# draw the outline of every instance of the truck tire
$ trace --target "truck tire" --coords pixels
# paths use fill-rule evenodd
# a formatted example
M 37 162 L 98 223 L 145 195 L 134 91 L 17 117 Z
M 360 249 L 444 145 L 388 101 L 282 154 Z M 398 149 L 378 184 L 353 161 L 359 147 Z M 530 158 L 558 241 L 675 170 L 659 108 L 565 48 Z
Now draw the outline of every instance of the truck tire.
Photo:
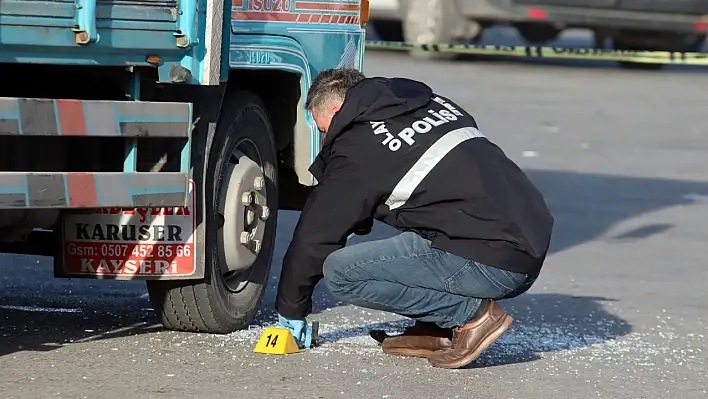
M 478 37 L 482 30 L 481 25 L 472 21 L 468 21 L 461 15 L 454 1 L 447 0 L 400 0 L 400 6 L 403 30 L 403 36 L 406 42 L 417 44 L 440 44 L 459 43 L 465 39 Z M 449 53 L 428 52 L 420 51 L 411 51 L 411 55 L 417 58 L 436 59 L 450 59 L 455 58 L 455 54 Z
M 155 311 L 165 328 L 179 331 L 217 333 L 228 333 L 244 328 L 250 323 L 258 309 L 267 284 L 275 243 L 278 203 L 277 158 L 272 130 L 268 115 L 259 97 L 252 93 L 241 91 L 229 94 L 223 104 L 208 157 L 206 179 L 202 183 L 206 199 L 205 242 L 205 279 L 196 281 L 148 281 L 148 291 Z M 253 225 L 261 230 L 259 243 L 252 239 L 245 245 L 240 240 L 238 218 L 242 218 L 241 230 L 253 231 Z M 242 268 L 241 272 L 229 271 L 234 264 Z M 265 179 L 256 181 L 252 176 L 260 174 Z M 243 205 L 252 201 L 252 205 Z

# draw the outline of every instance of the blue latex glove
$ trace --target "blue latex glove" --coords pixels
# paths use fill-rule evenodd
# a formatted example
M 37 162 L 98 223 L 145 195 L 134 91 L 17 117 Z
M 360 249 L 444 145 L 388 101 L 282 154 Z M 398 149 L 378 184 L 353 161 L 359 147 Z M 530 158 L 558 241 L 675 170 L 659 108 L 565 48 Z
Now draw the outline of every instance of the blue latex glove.
M 299 318 L 293 319 L 287 318 L 279 314 L 279 323 L 280 327 L 289 329 L 299 347 L 311 348 L 312 342 L 312 329 L 305 318 Z M 304 343 L 303 340 L 303 335 L 304 337 Z

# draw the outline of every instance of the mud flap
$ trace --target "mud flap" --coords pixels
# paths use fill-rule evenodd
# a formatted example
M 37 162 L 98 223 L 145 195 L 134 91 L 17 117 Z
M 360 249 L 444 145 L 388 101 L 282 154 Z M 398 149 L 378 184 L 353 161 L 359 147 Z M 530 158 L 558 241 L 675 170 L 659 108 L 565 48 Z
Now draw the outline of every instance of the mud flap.
M 112 208 L 103 208 L 84 211 L 72 211 L 63 214 L 61 222 L 61 239 L 59 255 L 55 256 L 54 273 L 58 277 L 128 280 L 162 280 L 203 278 L 204 272 L 201 262 L 197 262 L 199 249 L 196 242 L 195 185 L 194 181 L 190 180 L 188 202 L 186 207 L 163 207 L 130 209 Z

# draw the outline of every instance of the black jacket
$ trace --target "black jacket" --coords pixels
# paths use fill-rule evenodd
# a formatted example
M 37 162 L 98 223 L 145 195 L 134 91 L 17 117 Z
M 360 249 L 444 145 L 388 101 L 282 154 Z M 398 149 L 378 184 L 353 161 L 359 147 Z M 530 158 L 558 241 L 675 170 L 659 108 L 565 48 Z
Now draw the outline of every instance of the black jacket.
M 297 224 L 293 239 L 284 258 L 276 303 L 277 312 L 287 317 L 303 317 L 311 313 L 311 297 L 315 286 L 322 277 L 322 264 L 329 254 L 343 247 L 350 233 L 367 233 L 376 219 L 403 231 L 414 231 L 431 240 L 433 246 L 465 258 L 507 270 L 531 274 L 538 273 L 545 259 L 551 236 L 553 219 L 541 194 L 515 164 L 477 129 L 476 121 L 460 107 L 448 99 L 436 94 L 425 83 L 399 78 L 368 78 L 349 91 L 341 109 L 334 117 L 322 149 L 309 169 L 319 183 L 309 197 Z

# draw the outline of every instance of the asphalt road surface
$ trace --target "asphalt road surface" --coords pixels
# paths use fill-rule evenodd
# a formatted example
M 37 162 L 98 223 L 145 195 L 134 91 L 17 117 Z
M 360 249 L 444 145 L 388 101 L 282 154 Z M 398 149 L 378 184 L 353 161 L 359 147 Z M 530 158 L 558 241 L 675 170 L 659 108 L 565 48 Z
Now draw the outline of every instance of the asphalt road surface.
M 366 65 L 366 73 L 421 78 L 474 113 L 483 131 L 503 148 L 542 189 L 557 219 L 551 251 L 542 275 L 529 293 L 501 303 L 516 318 L 513 327 L 470 368 L 451 371 L 431 368 L 425 360 L 385 356 L 366 332 L 373 327 L 397 331 L 408 322 L 397 316 L 340 304 L 319 287 L 313 319 L 320 320 L 323 346 L 305 353 L 280 357 L 252 353 L 261 328 L 274 324 L 273 299 L 282 258 L 298 214 L 282 212 L 271 286 L 252 329 L 225 336 L 165 332 L 156 323 L 142 283 L 51 279 L 51 261 L 38 257 L 0 255 L 0 398 L 205 398 L 515 398 L 703 398 L 707 396 L 708 244 L 708 125 L 706 121 L 708 75 L 698 70 L 677 68 L 659 72 L 625 71 L 610 64 L 582 65 L 523 63 L 493 60 L 444 62 L 413 61 L 402 54 L 370 53 Z M 392 230 L 378 225 L 373 235 L 356 240 L 386 237 Z

